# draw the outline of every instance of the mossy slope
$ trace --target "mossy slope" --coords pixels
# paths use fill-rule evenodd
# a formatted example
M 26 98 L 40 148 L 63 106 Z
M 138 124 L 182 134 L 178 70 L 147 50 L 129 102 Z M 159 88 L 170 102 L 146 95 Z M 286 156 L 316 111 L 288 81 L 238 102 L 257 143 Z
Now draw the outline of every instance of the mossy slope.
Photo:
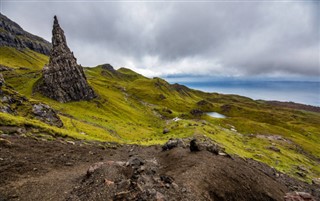
M 76 138 L 87 139 L 115 141 L 122 143 L 136 143 L 146 145 L 163 143 L 173 137 L 190 137 L 198 135 L 206 135 L 225 147 L 229 153 L 256 159 L 296 177 L 310 181 L 311 178 L 320 176 L 320 150 L 319 146 L 320 138 L 320 114 L 301 110 L 288 109 L 269 105 L 261 101 L 255 101 L 248 98 L 234 95 L 223 95 L 215 93 L 207 93 L 190 89 L 180 85 L 171 85 L 161 78 L 150 79 L 125 68 L 114 70 L 106 69 L 101 66 L 85 69 L 88 81 L 98 95 L 96 99 L 89 101 L 74 102 L 62 104 L 32 92 L 33 86 L 41 76 L 41 69 L 48 60 L 46 56 L 27 50 L 18 51 L 12 48 L 0 48 L 1 55 L 0 64 L 14 68 L 16 70 L 3 72 L 7 83 L 20 93 L 32 99 L 44 102 L 58 111 L 65 126 L 61 130 L 27 118 L 0 113 L 1 123 L 11 125 L 24 123 L 33 124 L 44 127 L 52 133 L 58 133 Z M 194 116 L 189 112 L 195 109 L 199 109 L 205 112 L 214 111 L 224 114 L 229 118 L 216 119 L 204 114 Z M 163 134 L 163 128 L 169 129 L 169 133 Z M 180 117 L 180 121 L 174 121 L 173 117 Z M 307 176 L 301 177 L 301 169 L 306 169 L 302 173 Z

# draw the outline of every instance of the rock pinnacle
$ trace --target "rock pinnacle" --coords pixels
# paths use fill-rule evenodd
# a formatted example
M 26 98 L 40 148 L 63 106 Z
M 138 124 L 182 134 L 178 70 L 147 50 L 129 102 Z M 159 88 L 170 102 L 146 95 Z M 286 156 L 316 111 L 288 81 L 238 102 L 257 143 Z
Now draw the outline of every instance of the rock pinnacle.
M 60 102 L 65 102 L 85 100 L 89 100 L 95 98 L 96 96 L 92 88 L 88 84 L 82 67 L 76 63 L 77 61 L 73 54 L 67 45 L 66 38 L 62 29 L 59 24 L 58 20 L 56 16 L 54 16 L 54 21 L 52 33 L 52 48 L 50 53 L 49 64 L 43 67 L 42 74 L 43 74 L 42 79 L 37 87 L 38 91 L 44 95 Z

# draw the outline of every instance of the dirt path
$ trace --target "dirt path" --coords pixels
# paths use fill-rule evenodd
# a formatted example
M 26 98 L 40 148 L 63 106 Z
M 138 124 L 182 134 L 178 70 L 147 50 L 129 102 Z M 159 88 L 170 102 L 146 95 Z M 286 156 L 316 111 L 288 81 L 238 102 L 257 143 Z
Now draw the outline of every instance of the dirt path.
M 246 160 L 236 157 L 219 156 L 206 151 L 192 152 L 185 148 L 176 148 L 166 151 L 161 151 L 161 146 L 143 147 L 132 145 L 126 145 L 109 148 L 105 148 L 104 144 L 90 144 L 83 142 L 67 142 L 61 139 L 50 141 L 39 140 L 18 136 L 1 136 L 0 141 L 0 201 L 15 200 L 37 201 L 60 200 L 158 200 L 238 200 L 282 200 L 286 193 L 292 191 L 305 191 L 311 193 L 319 200 L 320 192 L 316 187 L 295 180 L 284 175 L 279 176 L 274 170 L 263 164 L 250 160 Z M 99 162 L 88 177 L 87 171 L 89 167 L 94 167 Z
M 2 138 L 0 146 L 0 200 L 64 200 L 66 195 L 71 191 L 75 183 L 79 182 L 81 176 L 85 175 L 88 168 L 92 163 L 111 157 L 114 151 L 113 149 L 106 151 L 96 146 L 84 145 L 79 145 L 62 141 L 45 141 L 16 136 L 17 137 L 10 137 Z
M 73 167 L 61 168 L 62 169 L 53 170 L 45 174 L 38 177 L 34 177 L 26 178 L 16 181 L 12 182 L 8 184 L 9 189 L 8 190 L 12 192 L 13 197 L 16 197 L 16 200 L 50 200 L 59 201 L 65 200 L 65 198 L 72 190 L 75 183 L 79 182 L 87 170 L 91 163 L 84 163 Z M 16 195 L 20 195 L 17 198 Z

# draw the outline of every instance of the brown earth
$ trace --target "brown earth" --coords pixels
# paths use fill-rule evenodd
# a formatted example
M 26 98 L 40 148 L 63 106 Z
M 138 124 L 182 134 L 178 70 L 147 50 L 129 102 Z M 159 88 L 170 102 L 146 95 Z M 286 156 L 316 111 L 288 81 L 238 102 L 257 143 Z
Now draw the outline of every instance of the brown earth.
M 106 143 L 75 142 L 58 139 L 51 141 L 18 136 L 1 135 L 0 142 L 0 201 L 11 200 L 152 200 L 283 200 L 286 193 L 297 191 L 307 192 L 313 195 L 313 200 L 320 200 L 319 186 L 311 185 L 298 181 L 278 172 L 264 164 L 248 159 L 244 159 L 234 156 L 225 156 L 217 155 L 207 151 L 190 152 L 188 148 L 179 147 L 163 152 L 160 146 L 143 147 L 135 145 L 117 145 Z

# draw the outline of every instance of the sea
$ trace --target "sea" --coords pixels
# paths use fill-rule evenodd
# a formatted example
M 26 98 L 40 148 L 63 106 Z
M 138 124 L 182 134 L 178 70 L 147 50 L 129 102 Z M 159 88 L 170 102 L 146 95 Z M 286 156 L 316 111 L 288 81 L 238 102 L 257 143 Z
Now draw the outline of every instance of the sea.
M 175 79 L 171 78 L 168 81 L 171 83 L 178 83 L 187 86 L 187 87 L 207 92 L 215 92 L 223 94 L 234 94 L 244 96 L 251 98 L 255 100 L 267 100 L 286 101 L 316 106 L 320 106 L 320 82 L 316 81 L 269 81 L 249 80 L 251 81 L 243 80 L 228 80 L 210 81 L 202 82 L 192 81 L 188 82 L 187 80 L 175 82 Z

